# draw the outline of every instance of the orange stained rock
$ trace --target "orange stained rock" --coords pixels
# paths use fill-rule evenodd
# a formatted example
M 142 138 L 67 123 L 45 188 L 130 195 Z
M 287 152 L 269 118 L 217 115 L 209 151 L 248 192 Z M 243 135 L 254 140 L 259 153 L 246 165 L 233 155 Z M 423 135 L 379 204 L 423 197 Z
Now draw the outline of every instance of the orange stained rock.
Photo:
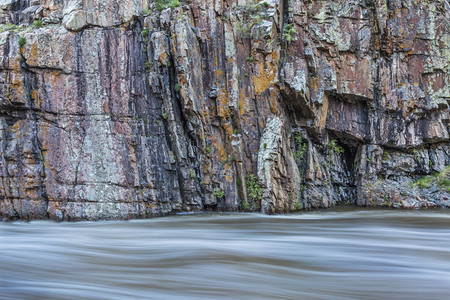
M 272 53 L 270 57 L 267 58 L 268 64 L 266 69 L 264 63 L 258 63 L 255 68 L 257 70 L 257 74 L 253 76 L 254 89 L 256 94 L 259 95 L 265 91 L 271 86 L 273 86 L 276 78 L 277 70 L 277 66 L 272 62 L 275 61 L 277 56 L 276 53 Z
M 255 75 L 253 78 L 255 93 L 258 95 L 262 94 L 265 91 L 271 86 L 273 85 L 275 77 L 275 73 L 271 71 L 268 75 L 264 74 L 259 75 Z
M 321 130 L 325 128 L 328 112 L 329 103 L 327 95 L 324 92 L 323 98 L 322 105 L 319 109 L 319 113 L 317 114 L 318 116 L 316 120 L 316 127 L 317 125 L 320 129 Z
M 241 89 L 239 95 L 239 105 L 238 110 L 239 108 L 239 114 L 241 115 L 245 114 L 246 110 L 247 98 L 244 90 Z
M 32 90 L 31 93 L 31 97 L 34 101 L 36 107 L 40 107 L 41 103 L 42 103 L 40 98 L 39 95 L 39 90 Z
M 31 48 L 29 52 L 29 56 L 27 58 L 27 63 L 30 64 L 38 64 L 38 57 L 39 59 L 38 50 L 38 43 L 36 42 L 31 45 Z
M 320 79 L 317 77 L 309 77 L 310 79 L 309 84 L 311 89 L 315 91 L 316 93 L 319 90 L 320 86 Z
M 223 124 L 223 126 L 227 135 L 230 136 L 233 134 L 233 130 L 234 130 L 232 125 L 227 124 Z
M 185 75 L 182 73 L 177 74 L 179 75 L 178 80 L 179 78 L 179 84 L 182 85 L 182 86 L 187 84 L 187 81 Z
M 40 126 L 39 132 L 40 134 L 39 138 L 41 139 L 42 146 L 41 146 L 43 151 L 49 149 L 48 144 L 48 138 L 49 134 L 48 129 L 49 129 L 48 127 L 45 123 L 41 123 Z
M 220 68 L 216 68 L 215 75 L 216 73 L 217 78 L 221 78 L 224 74 L 224 73 Z
M 160 55 L 159 60 L 162 65 L 166 64 L 165 63 L 165 61 L 167 57 L 168 57 L 167 52 L 164 52 Z
M 277 94 L 279 94 L 279 92 L 278 88 L 274 89 L 271 89 L 270 93 L 269 98 L 268 97 L 270 109 L 273 114 L 278 114 L 279 112 L 279 107 L 278 109 L 279 101 Z
M 212 143 L 212 148 L 216 150 L 219 158 L 221 160 L 223 160 L 227 158 L 227 155 L 223 146 L 222 142 L 219 140 L 214 139 Z
M 217 98 L 217 114 L 222 117 L 226 118 L 230 117 L 231 113 L 230 109 L 229 108 L 229 102 L 230 96 L 228 91 L 225 86 L 223 86 Z

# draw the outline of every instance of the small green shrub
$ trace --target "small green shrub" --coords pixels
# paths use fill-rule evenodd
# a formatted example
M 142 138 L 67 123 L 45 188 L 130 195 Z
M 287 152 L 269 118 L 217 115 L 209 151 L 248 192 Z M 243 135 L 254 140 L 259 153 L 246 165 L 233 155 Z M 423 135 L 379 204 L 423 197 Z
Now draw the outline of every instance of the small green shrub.
M 148 27 L 144 27 L 144 28 L 141 33 L 143 37 L 147 37 L 149 33 L 149 31 Z
M 438 184 L 440 187 L 444 188 L 448 191 L 450 191 L 450 179 L 443 179 L 439 181 Z
M 26 42 L 27 42 L 25 37 L 23 36 L 21 36 L 18 41 L 18 45 L 21 47 L 25 46 Z
M 259 183 L 258 180 L 258 178 L 254 175 L 252 174 L 246 177 L 246 184 L 247 192 L 251 199 L 256 200 L 261 200 L 262 198 L 262 188 Z
M 194 179 L 196 176 L 195 177 L 195 172 L 192 168 L 189 172 L 190 176 L 190 178 Z
M 262 15 L 263 5 L 255 0 L 251 0 L 253 1 L 248 1 L 248 3 L 244 5 L 235 6 L 235 10 L 239 11 L 241 18 L 236 24 L 236 30 L 238 35 L 242 38 L 251 38 L 252 32 L 252 28 L 258 24 L 262 21 L 264 16 Z M 267 5 L 268 7 L 268 2 Z
M 35 20 L 33 23 L 33 27 L 38 28 L 42 27 L 43 25 L 43 24 L 42 20 Z
M 430 175 L 428 176 L 426 176 L 419 179 L 413 184 L 413 186 L 417 186 L 422 189 L 430 187 L 431 185 L 435 180 L 434 176 Z
M 419 179 L 412 184 L 412 187 L 416 187 L 416 186 L 422 189 L 429 188 L 431 185 L 436 184 L 442 188 L 443 188 L 450 192 L 450 166 L 447 166 L 440 172 L 435 173 L 431 175 L 425 176 Z
M 246 58 L 246 61 L 251 62 L 255 61 L 254 60 L 253 56 L 250 56 Z
M 206 146 L 204 149 L 205 152 L 208 156 L 212 151 L 212 150 L 210 146 Z
M 330 154 L 334 153 L 341 154 L 345 152 L 343 148 L 342 147 L 338 145 L 337 140 L 333 139 L 328 144 L 329 152 Z
M 168 114 L 164 112 L 162 115 L 162 116 L 166 121 L 168 117 Z
M 303 141 L 300 133 L 296 133 L 295 137 L 295 141 L 297 149 L 294 153 L 294 159 L 298 162 L 300 162 L 303 158 L 306 152 L 307 148 L 307 144 L 304 142 Z
M 297 39 L 294 35 L 298 34 L 297 33 L 296 29 L 295 29 L 293 24 L 287 24 L 284 29 L 283 31 L 283 35 L 282 36 L 284 40 L 288 43 L 290 43 L 293 41 L 297 40 Z
M 181 89 L 181 85 L 177 83 L 178 84 L 175 84 L 174 88 L 175 92 L 179 92 Z
M 294 211 L 298 211 L 302 208 L 302 204 L 300 202 L 296 202 L 294 205 Z
M 242 202 L 241 207 L 241 209 L 247 211 L 251 209 L 251 207 L 249 203 L 247 202 Z
M 225 192 L 221 189 L 219 188 L 215 188 L 214 190 L 214 194 L 216 198 L 220 198 L 219 199 L 224 197 L 225 196 Z
M 161 11 L 167 8 L 175 8 L 180 6 L 180 1 L 178 0 L 156 0 L 157 4 L 157 8 L 160 12 Z
M 15 31 L 20 29 L 20 27 L 14 24 L 6 24 L 4 25 L 0 25 L 0 33 L 2 33 L 8 31 Z

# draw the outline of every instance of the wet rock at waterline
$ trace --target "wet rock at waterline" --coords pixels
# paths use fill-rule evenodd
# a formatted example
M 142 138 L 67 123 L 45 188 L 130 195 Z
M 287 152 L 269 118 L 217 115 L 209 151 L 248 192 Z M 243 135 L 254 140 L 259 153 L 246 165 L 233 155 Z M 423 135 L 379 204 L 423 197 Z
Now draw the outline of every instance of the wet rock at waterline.
M 184 211 L 257 211 L 279 213 L 350 203 L 360 205 L 414 208 L 450 205 L 446 166 L 450 164 L 449 131 L 450 6 L 447 0 L 423 1 L 251 1 L 198 1 L 96 1 L 17 0 L 0 2 L 0 220 L 27 219 L 79 220 L 144 218 Z M 416 181 L 431 175 L 422 185 Z

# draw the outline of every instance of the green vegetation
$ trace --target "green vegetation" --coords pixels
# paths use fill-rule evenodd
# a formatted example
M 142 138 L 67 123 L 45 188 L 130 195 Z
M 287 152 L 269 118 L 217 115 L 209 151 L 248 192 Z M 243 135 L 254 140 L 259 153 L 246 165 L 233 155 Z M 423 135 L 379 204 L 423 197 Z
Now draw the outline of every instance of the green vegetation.
M 344 149 L 340 146 L 338 145 L 337 140 L 333 139 L 327 145 L 328 148 L 330 149 L 329 152 L 331 154 L 335 153 L 340 154 L 344 153 Z
M 160 11 L 161 11 L 167 8 L 175 8 L 180 6 L 180 1 L 178 0 L 156 0 L 157 5 L 157 9 Z
M 33 27 L 38 28 L 42 27 L 43 25 L 43 24 L 42 20 L 35 20 L 33 23 Z
M 389 160 L 389 155 L 387 151 L 385 149 L 383 152 L 382 160 L 385 161 Z
M 142 9 L 142 14 L 145 16 L 150 14 L 150 10 L 148 9 L 144 9 L 143 11 Z
M 164 112 L 162 115 L 162 116 L 166 121 L 168 117 L 168 114 Z
M 249 203 L 244 201 L 245 202 L 242 202 L 241 206 L 242 210 L 246 210 L 247 211 L 251 209 L 251 207 Z
M 15 31 L 20 29 L 19 26 L 18 26 L 14 24 L 4 24 L 6 25 L 1 25 L 0 29 L 0 33 L 2 33 L 8 31 Z
M 302 158 L 303 158 L 305 154 L 307 149 L 307 145 L 302 139 L 301 134 L 297 132 L 295 135 L 295 141 L 297 150 L 294 153 L 294 159 L 298 162 L 300 162 Z
M 147 37 L 149 33 L 149 31 L 148 27 L 144 27 L 144 28 L 141 33 L 143 37 Z
M 450 191 L 450 166 L 447 166 L 440 172 L 435 173 L 431 175 L 425 176 L 419 179 L 412 184 L 412 187 L 416 187 L 416 186 L 422 189 L 427 188 L 434 184 L 438 184 L 441 188 L 446 189 L 449 193 Z
M 212 151 L 212 150 L 210 146 L 206 146 L 204 149 L 205 152 L 208 156 Z
M 259 183 L 258 180 L 258 178 L 254 175 L 252 174 L 246 177 L 246 184 L 247 192 L 251 199 L 256 200 L 261 200 L 262 198 L 262 188 Z
M 225 196 L 225 192 L 221 189 L 219 188 L 215 188 L 214 190 L 214 194 L 216 198 L 220 198 L 219 199 L 224 197 Z
M 175 92 L 179 92 L 181 89 L 181 85 L 177 83 L 178 84 L 175 84 L 174 88 Z
M 190 178 L 194 179 L 196 176 L 195 177 L 195 172 L 192 168 L 189 172 L 190 176 Z
M 300 202 L 296 202 L 294 205 L 294 211 L 298 211 L 302 208 L 302 204 Z
M 243 19 L 238 21 L 237 26 L 237 32 L 241 38 L 247 38 L 251 37 L 251 31 L 254 26 L 262 21 L 262 14 L 261 16 L 262 7 L 261 3 L 255 2 L 257 1 L 253 1 L 248 4 L 240 6 L 235 6 L 235 10 L 241 11 Z
M 21 47 L 25 46 L 26 42 L 27 42 L 25 37 L 23 36 L 21 36 L 18 41 L 19 46 Z
M 246 61 L 251 62 L 255 61 L 254 60 L 253 56 L 250 56 L 246 58 Z
M 283 35 L 282 36 L 285 41 L 289 43 L 290 43 L 293 41 L 297 40 L 297 39 L 294 35 L 298 34 L 297 33 L 296 29 L 295 29 L 293 24 L 287 24 L 284 29 L 283 31 Z

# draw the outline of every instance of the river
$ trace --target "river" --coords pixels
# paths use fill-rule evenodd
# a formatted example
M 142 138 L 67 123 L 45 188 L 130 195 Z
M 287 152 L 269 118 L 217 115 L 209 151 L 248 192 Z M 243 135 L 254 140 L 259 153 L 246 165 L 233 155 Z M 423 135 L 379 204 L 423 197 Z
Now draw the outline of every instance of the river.
M 67 223 L 54 223 L 47 221 L 0 223 L 0 299 L 312 299 L 450 299 L 450 210 L 412 211 L 348 209 L 338 209 L 308 212 L 298 214 L 269 216 L 258 214 L 207 214 L 181 215 L 147 220 Z

